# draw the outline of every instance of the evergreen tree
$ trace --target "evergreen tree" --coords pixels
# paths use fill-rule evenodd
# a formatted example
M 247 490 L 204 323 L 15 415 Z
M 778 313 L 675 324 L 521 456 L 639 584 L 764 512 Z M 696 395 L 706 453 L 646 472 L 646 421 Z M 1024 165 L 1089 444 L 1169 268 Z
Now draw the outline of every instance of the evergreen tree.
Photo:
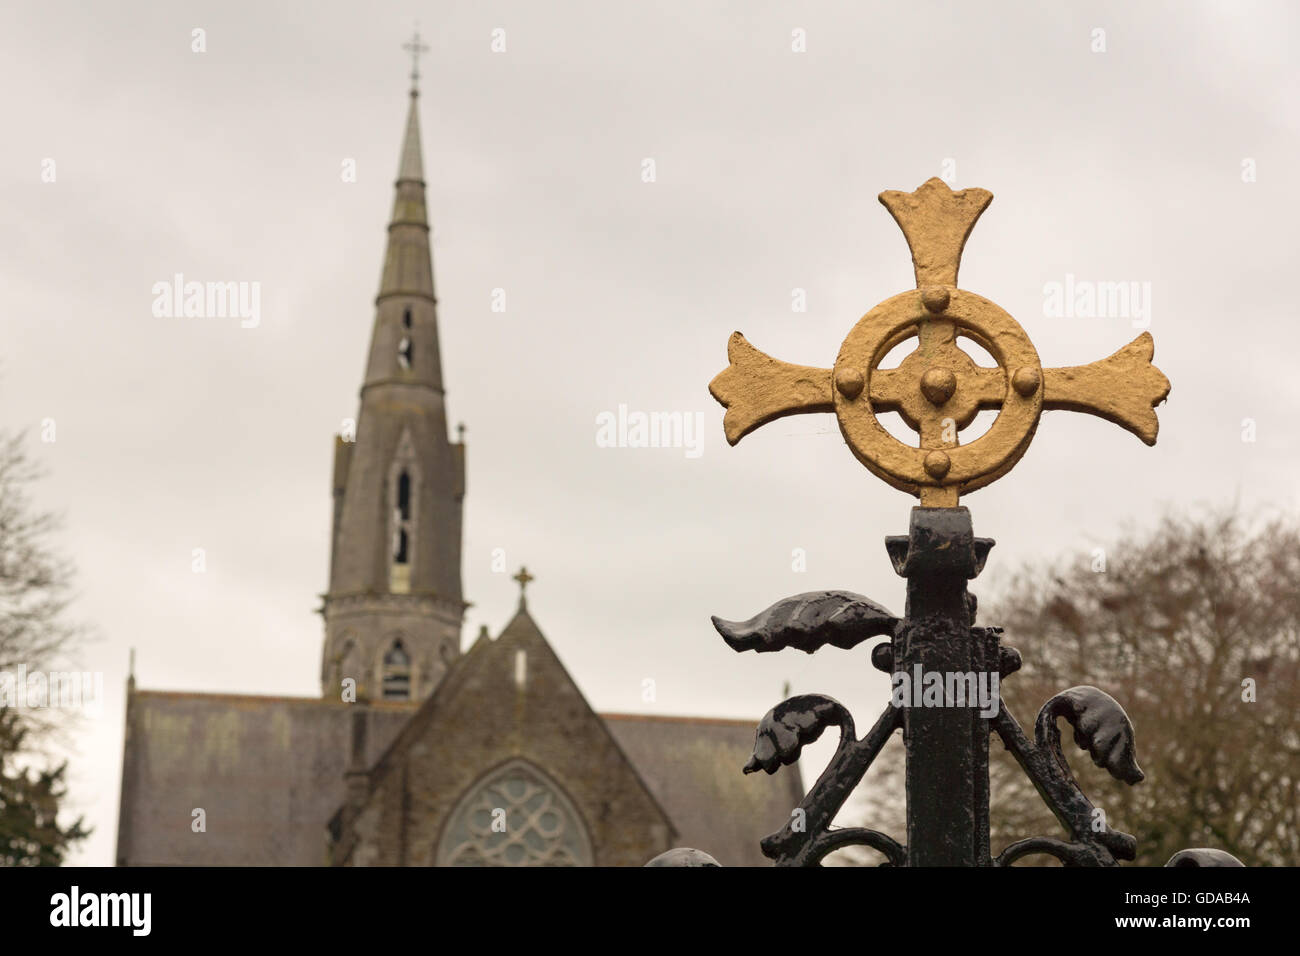
M 53 769 L 24 767 L 23 750 L 29 731 L 13 708 L 0 709 L 0 866 L 60 866 L 73 845 L 90 834 L 82 817 L 65 827 L 58 822 L 60 804 L 66 793 L 65 779 L 66 761 Z

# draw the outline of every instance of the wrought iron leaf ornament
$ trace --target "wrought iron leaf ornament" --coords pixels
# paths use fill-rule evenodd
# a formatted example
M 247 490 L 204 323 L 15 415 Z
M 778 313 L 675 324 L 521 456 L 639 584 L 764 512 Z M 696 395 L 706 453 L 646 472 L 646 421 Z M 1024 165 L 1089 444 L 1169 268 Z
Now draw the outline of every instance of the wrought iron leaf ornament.
M 744 622 L 730 622 L 714 616 L 712 622 L 727 644 L 737 651 L 775 652 L 791 646 L 810 654 L 827 645 L 849 649 L 874 636 L 892 635 L 900 620 L 883 607 L 866 597 L 852 592 L 838 590 L 809 592 L 784 599 Z
M 786 700 L 770 710 L 762 719 L 756 731 L 753 755 L 743 768 L 745 774 L 763 770 L 772 775 L 782 766 L 792 764 L 799 758 L 803 746 L 818 739 L 827 726 L 839 725 L 843 734 L 851 738 L 854 733 L 853 721 L 846 708 L 834 699 L 821 695 L 801 695 Z
M 1145 776 L 1136 761 L 1134 729 L 1125 711 L 1114 698 L 1097 688 L 1089 686 L 1078 686 L 1059 693 L 1048 701 L 1040 711 L 1036 722 L 1035 733 L 1038 745 L 1052 750 L 1065 773 L 1070 773 L 1060 749 L 1059 733 L 1055 722 L 1057 717 L 1064 717 L 1073 726 L 1075 743 L 1089 754 L 1096 766 L 1105 768 L 1114 778 L 1130 785 L 1140 783 Z

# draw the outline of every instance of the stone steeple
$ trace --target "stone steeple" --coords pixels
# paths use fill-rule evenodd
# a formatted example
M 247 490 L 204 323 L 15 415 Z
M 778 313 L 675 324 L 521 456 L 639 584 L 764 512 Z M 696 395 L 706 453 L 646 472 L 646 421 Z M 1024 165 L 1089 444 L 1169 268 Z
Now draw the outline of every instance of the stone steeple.
M 459 655 L 461 624 L 465 608 L 461 588 L 461 540 L 465 443 L 448 440 L 418 117 L 418 93 L 413 82 L 369 352 L 354 439 L 336 438 L 333 484 L 333 526 L 329 591 L 324 596 L 325 640 L 321 675 L 323 697 L 339 697 L 345 678 L 355 679 L 358 699 L 424 698 L 432 692 L 449 664 Z

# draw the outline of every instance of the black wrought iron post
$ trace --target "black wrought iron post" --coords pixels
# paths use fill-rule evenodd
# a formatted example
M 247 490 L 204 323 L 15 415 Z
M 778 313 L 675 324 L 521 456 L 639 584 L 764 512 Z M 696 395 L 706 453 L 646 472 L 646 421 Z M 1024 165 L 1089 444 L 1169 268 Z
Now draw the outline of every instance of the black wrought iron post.
M 913 507 L 909 535 L 887 538 L 886 544 L 896 572 L 908 579 L 905 616 L 893 641 L 894 670 L 905 675 L 909 686 L 914 688 L 921 674 L 988 674 L 997 670 L 997 638 L 973 631 L 972 597 L 967 590 L 967 581 L 978 575 L 993 541 L 974 538 L 969 511 L 965 508 L 942 509 Z M 989 723 L 976 706 L 903 707 L 903 737 L 906 750 L 907 860 L 909 866 L 980 866 L 989 864 Z

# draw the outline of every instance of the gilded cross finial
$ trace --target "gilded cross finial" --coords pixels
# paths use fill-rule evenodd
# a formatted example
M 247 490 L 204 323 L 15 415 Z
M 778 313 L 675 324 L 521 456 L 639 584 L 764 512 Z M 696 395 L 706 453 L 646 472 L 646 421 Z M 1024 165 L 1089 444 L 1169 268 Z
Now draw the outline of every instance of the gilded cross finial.
M 412 58 L 412 70 L 410 75 L 412 95 L 417 95 L 419 75 L 418 66 L 419 58 L 423 53 L 428 51 L 429 47 L 421 42 L 417 27 L 413 33 L 412 40 L 403 45 L 403 49 L 409 52 Z
M 1012 317 L 989 300 L 956 287 L 962 251 L 974 225 L 993 198 L 989 191 L 972 188 L 954 192 L 941 180 L 933 177 L 914 192 L 886 191 L 879 196 L 903 232 L 911 250 L 917 289 L 888 298 L 862 317 L 845 339 L 832 370 L 789 364 L 760 352 L 736 331 L 728 343 L 729 366 L 710 383 L 710 393 L 725 407 L 724 430 L 730 445 L 770 420 L 793 414 L 834 411 L 847 445 L 866 468 L 895 487 L 917 496 L 924 507 L 957 507 L 960 497 L 1003 477 L 1026 452 L 1044 410 L 1070 410 L 1096 415 L 1129 430 L 1150 446 L 1155 443 L 1159 424 L 1153 409 L 1169 395 L 1169 381 L 1152 363 L 1154 340 L 1145 332 L 1109 357 L 1085 366 L 1043 369 L 1029 336 Z M 895 411 L 919 436 L 919 449 L 903 443 L 883 429 L 878 414 Z M 963 447 L 958 436 L 982 409 L 998 409 L 999 415 L 987 433 Z M 880 362 L 896 346 L 915 336 L 918 346 L 896 369 L 879 369 Z M 957 344 L 959 337 L 973 341 L 994 356 L 997 368 L 979 367 Z

